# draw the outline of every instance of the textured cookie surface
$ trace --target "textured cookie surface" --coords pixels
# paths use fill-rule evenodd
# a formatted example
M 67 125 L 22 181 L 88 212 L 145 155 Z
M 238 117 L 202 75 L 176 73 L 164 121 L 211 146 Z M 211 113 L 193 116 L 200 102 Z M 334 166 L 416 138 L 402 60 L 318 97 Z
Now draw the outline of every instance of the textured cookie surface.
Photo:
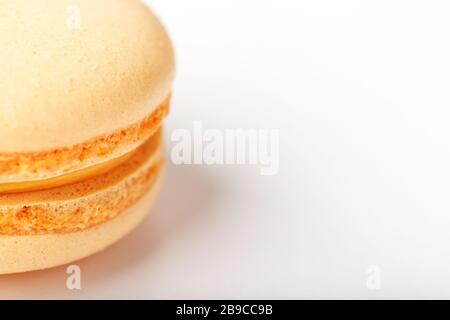
M 46 151 L 72 146 L 138 123 L 150 115 L 169 96 L 174 70 L 174 59 L 171 44 L 165 31 L 154 15 L 139 0 L 0 0 L 0 138 L 0 154 Z
M 117 159 L 136 149 L 158 131 L 164 118 L 168 113 L 170 102 L 170 96 L 149 116 L 143 120 L 126 128 L 109 133 L 69 147 L 62 148 L 37 152 L 15 153 L 0 153 L 0 193 L 4 190 L 10 188 L 10 184 L 19 184 L 31 182 L 38 182 L 63 176 Z

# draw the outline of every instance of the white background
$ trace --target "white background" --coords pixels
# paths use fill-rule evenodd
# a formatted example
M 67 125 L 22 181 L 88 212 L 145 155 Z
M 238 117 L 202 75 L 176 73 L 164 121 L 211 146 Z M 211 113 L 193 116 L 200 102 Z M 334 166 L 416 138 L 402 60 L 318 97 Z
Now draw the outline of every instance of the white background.
M 101 253 L 79 262 L 82 270 L 82 291 L 68 291 L 65 286 L 65 267 L 40 272 L 2 277 L 0 281 L 0 298 L 397 298 L 450 298 L 450 46 L 449 1 L 389 1 L 205 0 L 155 0 L 149 2 L 167 26 L 176 46 L 178 67 L 172 112 L 166 124 L 167 138 L 177 128 L 192 129 L 194 120 L 201 120 L 205 127 L 222 129 L 245 128 L 279 129 L 281 134 L 280 171 L 275 177 L 260 176 L 258 166 L 170 166 L 165 188 L 156 208 L 143 225 L 122 241 Z M 381 290 L 370 290 L 366 285 L 370 265 L 377 266 L 381 272 Z

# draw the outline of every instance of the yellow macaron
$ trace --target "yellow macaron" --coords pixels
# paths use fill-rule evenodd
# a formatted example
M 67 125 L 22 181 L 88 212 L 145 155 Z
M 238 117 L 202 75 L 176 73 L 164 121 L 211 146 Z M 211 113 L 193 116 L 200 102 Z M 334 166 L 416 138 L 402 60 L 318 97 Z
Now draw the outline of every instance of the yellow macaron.
M 173 48 L 166 32 L 158 20 L 142 2 L 136 0 L 10 0 L 0 4 L 0 107 L 0 274 L 20 272 L 46 268 L 70 262 L 94 253 L 119 239 L 135 227 L 151 208 L 159 190 L 164 169 L 162 123 L 169 110 L 172 83 L 175 69 Z

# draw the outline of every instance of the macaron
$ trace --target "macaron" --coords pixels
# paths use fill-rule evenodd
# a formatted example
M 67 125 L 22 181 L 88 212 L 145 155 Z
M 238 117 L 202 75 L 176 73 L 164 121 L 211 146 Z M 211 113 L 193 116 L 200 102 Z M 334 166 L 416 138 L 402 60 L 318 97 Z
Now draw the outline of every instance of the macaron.
M 0 274 L 17 273 L 48 268 L 72 262 L 100 251 L 123 237 L 139 224 L 151 210 L 157 198 L 163 180 L 165 165 L 163 147 L 162 123 L 169 111 L 175 68 L 173 47 L 167 33 L 157 18 L 140 0 L 8 0 L 0 3 L 0 134 Z

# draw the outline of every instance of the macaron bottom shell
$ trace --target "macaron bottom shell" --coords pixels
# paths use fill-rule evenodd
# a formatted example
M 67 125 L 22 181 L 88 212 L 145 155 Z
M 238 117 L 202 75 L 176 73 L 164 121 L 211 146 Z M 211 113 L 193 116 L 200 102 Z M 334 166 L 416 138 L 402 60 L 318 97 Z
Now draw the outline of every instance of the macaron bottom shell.
M 157 176 L 153 183 L 151 188 L 140 200 L 113 219 L 94 227 L 79 232 L 56 234 L 30 235 L 8 236 L 0 236 L 0 274 L 9 274 L 40 270 L 54 267 L 70 263 L 89 256 L 102 250 L 122 238 L 139 225 L 142 221 L 150 212 L 160 191 L 164 176 L 165 166 L 161 166 L 158 171 Z

